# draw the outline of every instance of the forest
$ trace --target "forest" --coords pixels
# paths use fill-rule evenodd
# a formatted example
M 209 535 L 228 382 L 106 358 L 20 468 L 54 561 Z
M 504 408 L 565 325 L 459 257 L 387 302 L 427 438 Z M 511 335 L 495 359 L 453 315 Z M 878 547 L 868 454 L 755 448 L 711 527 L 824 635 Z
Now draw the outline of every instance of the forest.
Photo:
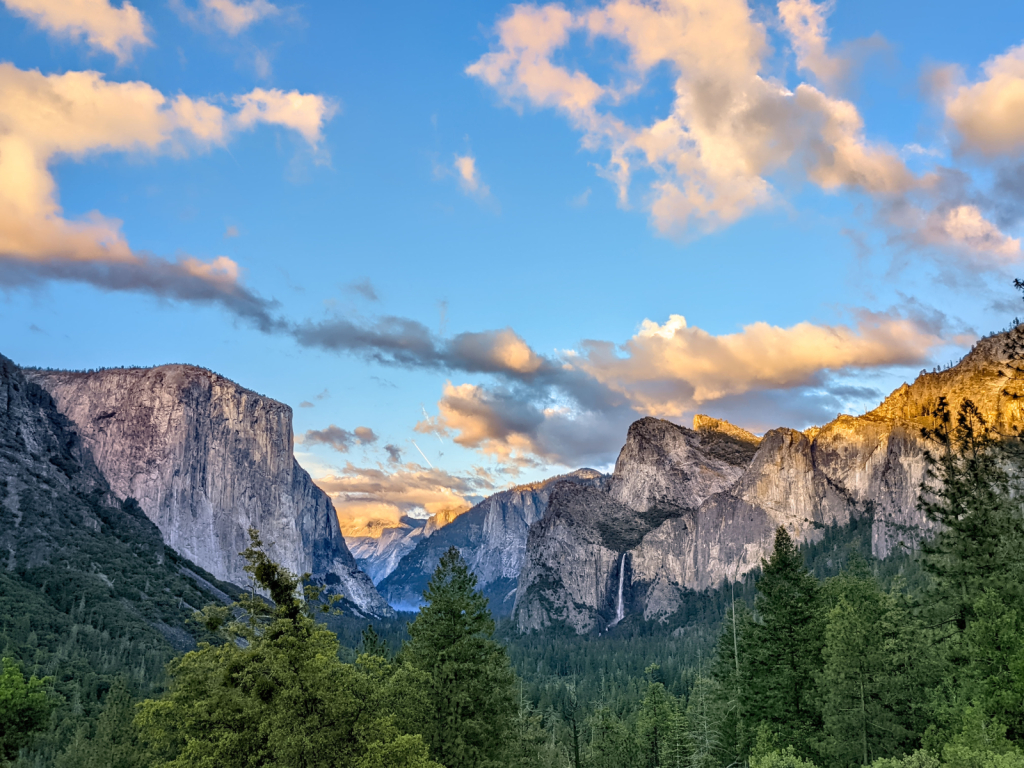
M 20 585 L 20 614 L 1 628 L 0 761 L 21 768 L 214 768 L 351 766 L 355 768 L 720 768 L 903 767 L 1024 768 L 1024 511 L 1020 489 L 1024 451 L 1018 439 L 997 439 L 969 400 L 954 413 L 942 399 L 935 408 L 935 446 L 920 504 L 938 533 L 919 547 L 879 562 L 870 556 L 870 525 L 828 530 L 819 542 L 801 547 L 779 527 L 772 555 L 742 581 L 696 596 L 667 624 L 629 620 L 604 637 L 581 637 L 556 630 L 519 637 L 508 624 L 496 625 L 472 574 L 454 547 L 440 560 L 419 613 L 374 626 L 339 614 L 336 602 L 271 560 L 255 530 L 245 555 L 253 589 L 192 613 L 197 646 L 180 653 L 148 640 L 138 647 L 112 614 L 102 635 L 77 638 L 75 612 L 87 612 L 84 599 L 45 614 L 29 587 Z M 5 612 L 10 610 L 15 583 L 5 576 Z

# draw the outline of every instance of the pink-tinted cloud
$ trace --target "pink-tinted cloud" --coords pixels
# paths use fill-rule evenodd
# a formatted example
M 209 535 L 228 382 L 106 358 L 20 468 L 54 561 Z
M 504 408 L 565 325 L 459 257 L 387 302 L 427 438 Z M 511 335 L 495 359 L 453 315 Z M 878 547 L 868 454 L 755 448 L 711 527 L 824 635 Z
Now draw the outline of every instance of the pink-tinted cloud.
M 131 59 L 136 48 L 151 45 L 144 16 L 135 6 L 126 1 L 116 8 L 107 0 L 0 0 L 11 13 L 27 19 L 37 27 L 58 38 L 84 41 L 92 49 L 113 54 L 121 64 Z

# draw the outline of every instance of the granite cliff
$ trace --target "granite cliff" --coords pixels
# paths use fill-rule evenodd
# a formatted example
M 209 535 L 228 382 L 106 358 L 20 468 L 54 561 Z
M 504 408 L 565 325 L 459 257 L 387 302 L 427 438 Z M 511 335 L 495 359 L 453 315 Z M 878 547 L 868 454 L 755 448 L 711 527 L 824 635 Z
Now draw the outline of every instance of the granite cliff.
M 520 486 L 494 494 L 439 528 L 430 525 L 411 551 L 402 558 L 395 569 L 377 587 L 392 606 L 405 610 L 417 609 L 422 602 L 422 595 L 442 555 L 452 546 L 457 547 L 478 579 L 478 585 L 490 599 L 492 611 L 498 615 L 508 614 L 513 607 L 517 582 L 526 552 L 529 527 L 544 516 L 552 489 L 559 481 L 573 485 L 606 487 L 607 477 L 593 470 L 582 469 L 569 474 L 542 482 Z
M 4 634 L 9 650 L 17 651 L 20 642 L 37 663 L 51 650 L 47 669 L 70 675 L 66 664 L 81 664 L 83 648 L 104 648 L 104 663 L 139 664 L 138 657 L 127 658 L 140 648 L 146 648 L 145 666 L 162 666 L 177 651 L 195 647 L 195 629 L 187 623 L 196 609 L 210 602 L 232 602 L 240 590 L 215 578 L 165 545 L 158 530 L 133 501 L 122 501 L 114 495 L 71 422 L 59 413 L 50 394 L 25 378 L 18 367 L 0 354 L 0 614 L 7 618 Z M 95 669 L 92 677 L 102 676 L 106 670 Z
M 825 426 L 800 432 L 784 428 L 772 430 L 759 439 L 727 423 L 698 416 L 693 431 L 657 419 L 642 419 L 631 426 L 606 496 L 559 489 L 552 494 L 546 517 L 531 528 L 515 608 L 519 628 L 525 632 L 561 622 L 582 633 L 611 627 L 622 614 L 637 613 L 654 620 L 676 612 L 686 591 L 707 589 L 744 574 L 770 554 L 775 527 L 783 525 L 802 542 L 819 539 L 825 526 L 848 524 L 852 520 L 871 521 L 873 554 L 882 558 L 901 546 L 916 546 L 932 529 L 916 507 L 919 488 L 925 473 L 925 451 L 930 447 L 920 429 L 934 426 L 931 413 L 942 395 L 954 411 L 965 398 L 973 401 L 993 427 L 1008 435 L 1024 424 L 1021 399 L 1006 391 L 1018 385 L 1006 360 L 1007 333 L 982 339 L 959 364 L 943 371 L 922 374 L 890 395 L 877 409 L 858 417 L 841 415 Z
M 358 610 L 371 615 L 391 615 L 391 609 L 375 589 L 369 577 L 358 568 L 341 535 L 330 497 L 317 487 L 293 457 L 292 412 L 288 406 L 259 395 L 205 369 L 186 365 L 169 365 L 145 369 L 111 369 L 88 373 L 28 371 L 25 377 L 50 393 L 60 413 L 69 419 L 116 497 L 135 499 L 172 548 L 221 579 L 238 584 L 246 583 L 239 554 L 246 546 L 249 526 L 260 530 L 272 556 L 297 574 L 310 573 L 313 581 L 345 596 Z

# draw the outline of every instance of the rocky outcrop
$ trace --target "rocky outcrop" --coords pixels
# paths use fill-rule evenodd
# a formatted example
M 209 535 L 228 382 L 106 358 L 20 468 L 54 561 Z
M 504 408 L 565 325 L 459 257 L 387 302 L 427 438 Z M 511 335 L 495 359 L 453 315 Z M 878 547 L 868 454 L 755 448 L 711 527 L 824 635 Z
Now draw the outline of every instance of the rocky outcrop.
M 341 594 L 362 612 L 378 616 L 392 613 L 367 576 L 359 570 L 342 537 L 331 499 L 314 484 L 293 456 L 292 412 L 288 406 L 257 394 L 205 369 L 182 364 L 145 369 L 111 369 L 90 373 L 31 371 L 26 376 L 51 394 L 60 412 L 70 419 L 116 496 L 135 499 L 161 532 L 167 544 L 220 579 L 242 585 L 246 581 L 240 552 L 247 546 L 249 526 L 259 530 L 273 557 L 297 574 L 310 573 L 313 580 Z
M 699 417 L 697 430 L 690 430 L 670 422 L 648 417 L 634 422 L 628 430 L 626 442 L 617 459 L 612 479 L 610 492 L 613 499 L 638 511 L 671 516 L 696 508 L 708 496 L 728 487 L 737 480 L 757 448 L 757 438 L 722 421 Z
M 827 425 L 799 432 L 781 427 L 759 439 L 726 423 L 698 416 L 693 431 L 650 418 L 632 424 L 611 482 L 610 501 L 590 497 L 585 505 L 578 499 L 554 495 L 547 517 L 532 529 L 516 607 L 517 625 L 525 631 L 561 622 L 583 633 L 614 624 L 619 572 L 623 575 L 625 609 L 649 619 L 663 618 L 679 609 L 686 591 L 707 589 L 745 574 L 771 553 L 774 529 L 784 525 L 796 539 L 809 542 L 820 537 L 825 526 L 849 524 L 854 519 L 871 521 L 874 555 L 884 557 L 900 546 L 914 546 L 934 532 L 917 508 L 918 492 L 926 471 L 926 450 L 934 447 L 922 434 L 922 427 L 935 427 L 932 413 L 940 397 L 946 397 L 954 413 L 964 399 L 973 400 L 991 426 L 1008 435 L 1024 425 L 1023 387 L 1006 363 L 1006 333 L 981 340 L 960 363 L 944 371 L 922 374 L 911 384 L 900 387 L 876 409 L 860 417 L 841 415 Z M 602 526 L 634 531 L 638 522 L 650 526 L 636 542 L 612 546 L 601 534 Z
M 527 549 L 528 555 L 519 578 L 514 611 L 520 630 L 539 630 L 556 623 L 566 624 L 583 633 L 606 627 L 614 621 L 618 612 L 618 587 L 621 569 L 628 569 L 630 565 L 621 555 L 638 544 L 650 527 L 642 514 L 620 503 L 598 488 L 559 482 L 552 485 L 548 514 L 530 528 Z
M 583 469 L 539 483 L 520 486 L 492 495 L 457 517 L 453 521 L 418 541 L 414 549 L 402 558 L 395 570 L 378 585 L 380 592 L 396 609 L 413 610 L 422 605 L 422 595 L 442 555 L 452 546 L 457 547 L 478 579 L 478 585 L 490 599 L 492 611 L 498 615 L 508 614 L 514 605 L 516 584 L 525 557 L 529 527 L 545 515 L 552 487 L 560 480 L 573 484 L 605 488 L 607 477 L 593 470 Z

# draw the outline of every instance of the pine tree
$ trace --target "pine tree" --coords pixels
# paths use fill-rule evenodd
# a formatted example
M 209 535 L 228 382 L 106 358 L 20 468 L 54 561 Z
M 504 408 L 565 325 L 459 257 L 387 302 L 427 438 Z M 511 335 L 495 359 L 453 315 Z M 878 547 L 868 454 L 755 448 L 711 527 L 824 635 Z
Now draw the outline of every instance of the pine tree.
M 727 611 L 722 627 L 711 671 L 711 675 L 717 683 L 716 690 L 718 699 L 716 706 L 720 716 L 719 725 L 720 751 L 725 764 L 740 763 L 749 737 L 745 730 L 744 714 L 742 710 L 742 690 L 745 678 L 742 671 L 748 661 L 741 654 L 741 647 L 745 647 L 753 631 L 753 618 L 744 602 L 734 600 Z
M 431 707 L 423 736 L 430 746 L 432 757 L 447 768 L 477 768 L 500 760 L 515 711 L 512 687 L 514 678 L 505 649 L 493 640 L 494 624 L 487 606 L 487 600 L 476 588 L 477 581 L 456 548 L 452 547 L 441 559 L 424 594 L 426 604 L 409 628 L 410 639 L 403 651 L 403 658 L 430 677 L 427 697 Z
M 917 746 L 916 731 L 925 725 L 915 711 L 914 702 L 923 700 L 929 677 L 920 629 L 894 595 L 883 593 L 862 561 L 854 561 L 849 571 L 830 581 L 827 588 L 833 608 L 828 612 L 823 653 L 824 667 L 818 679 L 825 735 L 821 751 L 828 765 L 853 767 L 867 764 L 873 759 L 902 754 Z
M 144 765 L 142 749 L 138 743 L 137 732 L 133 722 L 134 714 L 133 697 L 124 680 L 118 679 L 107 694 L 103 711 L 98 720 L 95 734 L 92 739 L 77 738 L 57 761 L 58 768 L 140 768 Z
M 780 526 L 776 532 L 774 551 L 769 560 L 762 560 L 763 574 L 758 583 L 758 593 L 755 604 L 761 622 L 752 624 L 740 648 L 748 663 L 743 667 L 742 708 L 753 724 L 765 723 L 778 733 L 783 746 L 793 746 L 801 757 L 811 757 L 814 753 L 812 743 L 820 726 L 820 715 L 815 704 L 815 675 L 820 667 L 824 622 L 818 582 L 805 568 L 800 553 L 784 528 Z
M 593 768 L 640 768 L 640 754 L 634 735 L 626 724 L 606 705 L 597 708 L 589 720 L 592 737 L 587 765 Z
M 362 633 L 361 637 L 362 653 L 371 656 L 381 657 L 386 659 L 389 656 L 387 643 L 375 631 L 372 624 L 368 624 Z
M 641 704 L 637 722 L 637 739 L 641 752 L 641 765 L 645 768 L 660 768 L 665 765 L 664 756 L 667 750 L 675 705 L 673 697 L 667 692 L 663 683 L 652 680 L 648 685 L 647 690 Z M 649 677 L 657 673 L 656 664 L 646 670 Z
M 926 454 L 928 473 L 918 505 L 928 519 L 939 526 L 939 533 L 923 546 L 925 569 L 935 577 L 935 587 L 928 599 L 937 624 L 945 624 L 962 633 L 974 614 L 974 604 L 982 594 L 996 593 L 1005 604 L 1019 603 L 1024 595 L 1021 585 L 1007 575 L 1020 573 L 1024 543 L 1024 516 L 1014 491 L 1012 477 L 1005 465 L 1006 457 L 977 407 L 966 399 L 960 404 L 955 425 L 946 398 L 940 397 L 932 415 L 937 424 L 936 428 L 922 430 L 924 435 L 939 443 L 939 452 Z
M 686 704 L 684 700 L 678 698 L 674 703 L 668 736 L 663 755 L 663 765 L 667 768 L 689 768 L 692 748 L 689 734 L 689 723 L 686 716 Z
M 689 697 L 686 713 L 686 719 L 688 727 L 688 739 L 691 747 L 688 764 L 688 768 L 716 768 L 721 765 L 720 715 L 716 706 L 720 699 L 719 685 L 713 678 L 698 674 Z
M 135 720 L 152 768 L 195 768 L 206 765 L 221 768 L 330 768 L 339 765 L 369 768 L 440 768 L 427 758 L 427 746 L 420 736 L 398 732 L 390 713 L 375 706 L 375 679 L 354 666 L 340 663 L 338 637 L 313 619 L 318 590 L 300 592 L 301 579 L 267 557 L 257 532 L 250 529 L 251 545 L 245 552 L 247 571 L 254 577 L 253 591 L 231 611 L 222 606 L 210 607 L 199 614 L 209 631 L 219 634 L 223 644 L 200 643 L 199 648 L 173 661 L 167 669 L 172 684 L 167 696 L 142 702 Z M 271 605 L 258 596 L 257 589 L 273 599 Z
M 558 713 L 566 731 L 567 750 L 569 754 L 569 761 L 571 768 L 582 768 L 582 735 L 584 707 L 578 696 L 574 682 L 564 685 L 564 695 L 559 704 Z

